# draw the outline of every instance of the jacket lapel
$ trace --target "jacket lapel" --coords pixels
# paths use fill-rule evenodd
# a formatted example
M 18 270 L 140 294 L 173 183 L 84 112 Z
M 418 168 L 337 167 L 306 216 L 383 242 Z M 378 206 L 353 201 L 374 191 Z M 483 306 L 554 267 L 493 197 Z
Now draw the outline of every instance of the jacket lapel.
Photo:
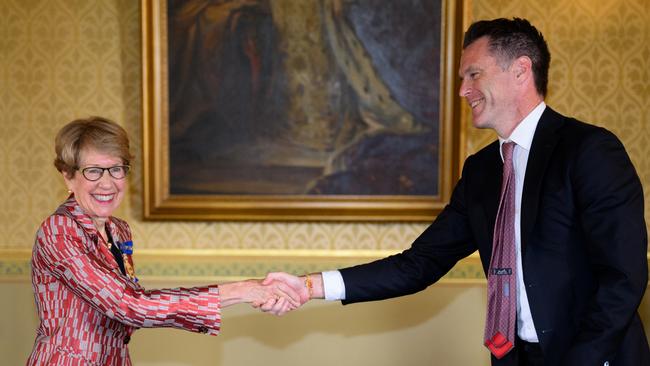
M 100 261 L 109 268 L 115 269 L 119 268 L 114 259 L 112 254 L 108 248 L 106 243 L 97 230 L 89 216 L 85 214 L 72 194 L 68 199 L 56 212 L 62 214 L 69 216 L 79 224 L 83 230 L 85 239 L 84 242 L 88 251 L 89 252 L 95 254 Z
M 484 165 L 483 174 L 483 178 L 479 180 L 481 185 L 480 190 L 482 193 L 482 205 L 485 211 L 487 236 L 490 244 L 492 243 L 497 212 L 499 203 L 503 170 L 503 162 L 499 151 L 500 147 L 498 139 L 489 148 L 490 150 L 487 155 L 490 159 L 488 163 Z
M 522 253 L 524 253 L 537 216 L 541 192 L 542 183 L 549 163 L 554 150 L 560 138 L 556 132 L 563 125 L 563 116 L 547 107 L 541 117 L 536 129 L 533 139 L 528 159 L 522 195 L 521 212 L 521 237 Z

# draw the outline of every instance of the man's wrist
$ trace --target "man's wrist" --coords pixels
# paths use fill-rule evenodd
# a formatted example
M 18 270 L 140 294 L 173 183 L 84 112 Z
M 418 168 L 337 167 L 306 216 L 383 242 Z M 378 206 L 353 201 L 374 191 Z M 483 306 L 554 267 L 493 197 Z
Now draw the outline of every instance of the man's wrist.
M 326 271 L 321 273 L 319 277 L 320 283 L 319 285 L 322 290 L 322 298 L 331 301 L 345 300 L 346 296 L 345 285 L 340 271 L 334 270 L 332 271 Z
M 307 290 L 308 294 L 308 298 L 311 299 L 313 298 L 313 293 L 314 293 L 313 289 L 313 285 L 312 276 L 309 274 L 308 274 L 304 276 L 304 284 Z
M 303 286 L 304 286 L 309 296 L 309 299 L 320 299 L 324 298 L 324 293 L 322 277 L 321 273 L 312 273 L 299 277 L 303 282 Z

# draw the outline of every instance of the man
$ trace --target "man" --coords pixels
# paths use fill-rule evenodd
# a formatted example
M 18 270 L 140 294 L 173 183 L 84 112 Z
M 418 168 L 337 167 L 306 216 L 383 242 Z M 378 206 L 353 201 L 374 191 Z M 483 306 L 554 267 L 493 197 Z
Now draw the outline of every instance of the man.
M 545 105 L 550 54 L 543 36 L 526 20 L 514 18 L 475 22 L 465 34 L 459 72 L 462 82 L 459 93 L 471 107 L 474 127 L 494 129 L 499 139 L 466 160 L 462 174 L 448 205 L 410 248 L 401 253 L 374 262 L 330 272 L 299 277 L 278 273 L 269 274 L 268 278 L 284 280 L 302 293 L 302 301 L 312 298 L 340 299 L 347 303 L 385 299 L 417 292 L 437 281 L 461 259 L 478 249 L 489 284 L 485 344 L 493 354 L 492 365 L 650 365 L 650 351 L 637 310 L 647 285 L 647 238 L 642 187 L 632 164 L 619 140 L 608 131 L 561 115 Z M 506 258 L 513 256 L 512 265 Z

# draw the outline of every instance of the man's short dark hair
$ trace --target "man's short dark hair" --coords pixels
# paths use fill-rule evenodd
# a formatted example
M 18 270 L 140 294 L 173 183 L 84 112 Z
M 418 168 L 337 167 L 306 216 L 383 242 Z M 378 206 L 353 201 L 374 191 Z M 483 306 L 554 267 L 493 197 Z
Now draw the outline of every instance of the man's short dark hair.
M 478 21 L 472 24 L 465 33 L 463 43 L 463 50 L 481 37 L 487 36 L 489 40 L 489 49 L 504 69 L 510 66 L 515 59 L 522 56 L 528 56 L 532 62 L 532 68 L 537 92 L 545 97 L 547 93 L 548 73 L 550 62 L 550 52 L 542 34 L 526 19 L 516 18 L 511 19 L 499 18 L 498 19 Z

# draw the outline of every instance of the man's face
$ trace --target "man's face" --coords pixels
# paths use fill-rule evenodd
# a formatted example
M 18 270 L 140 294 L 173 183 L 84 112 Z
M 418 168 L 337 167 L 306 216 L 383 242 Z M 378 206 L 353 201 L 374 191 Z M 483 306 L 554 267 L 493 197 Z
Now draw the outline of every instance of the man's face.
M 509 67 L 505 70 L 498 64 L 498 60 L 490 54 L 487 37 L 481 37 L 464 49 L 461 57 L 459 73 L 462 80 L 459 95 L 466 99 L 472 111 L 473 125 L 478 128 L 492 128 L 504 138 L 509 137 L 501 135 L 505 131 L 509 134 L 517 123 L 516 116 L 516 107 L 517 93 L 514 73 Z

